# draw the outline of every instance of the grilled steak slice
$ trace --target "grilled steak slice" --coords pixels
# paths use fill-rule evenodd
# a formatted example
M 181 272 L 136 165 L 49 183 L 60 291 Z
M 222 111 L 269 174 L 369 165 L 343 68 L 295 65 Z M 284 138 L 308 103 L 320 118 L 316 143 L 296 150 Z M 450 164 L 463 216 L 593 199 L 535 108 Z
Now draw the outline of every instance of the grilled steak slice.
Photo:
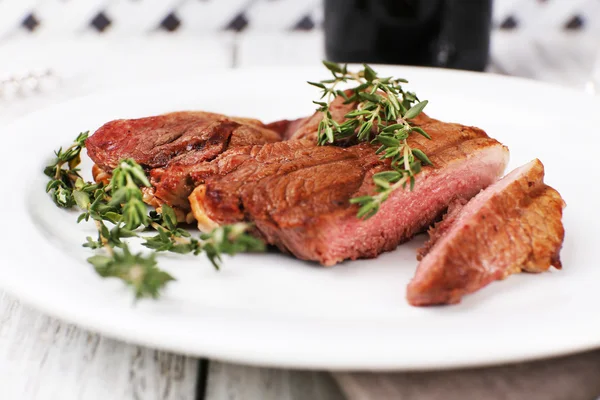
M 464 295 L 475 291 L 496 280 L 500 280 L 511 274 L 521 272 L 544 272 L 552 265 L 561 269 L 559 254 L 565 234 L 561 220 L 564 202 L 558 192 L 543 183 L 544 169 L 540 160 L 535 160 L 511 172 L 504 178 L 480 193 L 465 206 L 457 205 L 440 224 L 430 231 L 431 238 L 421 254 L 422 260 L 413 279 L 408 286 L 407 297 L 410 304 L 417 306 L 457 303 Z
M 87 140 L 86 145 L 89 155 L 99 167 L 108 172 L 115 168 L 119 160 L 130 157 L 146 168 L 163 167 L 172 162 L 188 165 L 212 159 L 230 146 L 237 146 L 273 142 L 281 139 L 278 133 L 265 127 L 260 121 L 251 119 L 227 117 L 223 115 L 204 112 L 176 112 L 147 118 L 110 121 L 101 127 Z
M 348 203 L 351 198 L 375 193 L 372 174 L 389 169 L 389 163 L 379 160 L 371 144 L 361 144 L 344 148 L 329 146 L 315 146 L 313 139 L 289 141 L 252 147 L 231 155 L 227 151 L 212 163 L 218 169 L 189 196 L 193 211 L 201 229 L 210 229 L 216 225 L 248 220 L 255 222 L 257 231 L 267 242 L 302 259 L 318 261 L 324 265 L 333 265 L 346 259 L 369 258 L 390 250 L 431 224 L 458 197 L 470 198 L 495 181 L 503 173 L 507 160 L 507 149 L 478 129 L 455 124 L 448 124 L 423 116 L 417 121 L 433 137 L 431 141 L 416 135 L 410 137 L 411 145 L 424 150 L 433 163 L 434 167 L 425 167 L 417 177 L 414 191 L 398 190 L 385 202 L 375 216 L 365 221 L 356 218 L 358 206 Z
M 110 174 L 120 159 L 131 158 L 150 171 L 152 184 L 156 187 L 156 193 L 152 190 L 146 190 L 145 201 L 155 206 L 166 202 L 185 211 L 190 210 L 187 198 L 193 189 L 187 185 L 189 178 L 187 171 L 192 166 L 198 166 L 213 159 L 228 148 L 273 142 L 281 140 L 279 133 L 267 127 L 258 120 L 242 118 L 229 117 L 219 114 L 203 112 L 177 112 L 163 115 L 138 119 L 112 121 L 99 128 L 86 142 L 88 154 L 100 169 Z M 161 178 L 169 169 L 173 169 L 165 188 L 161 188 Z

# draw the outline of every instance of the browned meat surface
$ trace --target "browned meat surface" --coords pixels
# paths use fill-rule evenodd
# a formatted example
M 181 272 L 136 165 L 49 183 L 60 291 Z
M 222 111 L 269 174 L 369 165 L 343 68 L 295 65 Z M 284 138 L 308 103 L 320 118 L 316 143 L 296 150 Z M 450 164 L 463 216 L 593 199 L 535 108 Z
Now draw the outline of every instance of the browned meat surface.
M 309 121 L 312 117 L 306 117 L 304 118 L 300 118 L 293 120 L 283 120 L 275 121 L 266 125 L 266 128 L 276 131 L 281 136 L 282 140 L 287 140 L 291 139 L 293 135 Z
M 330 146 L 314 146 L 314 138 L 275 143 L 226 152 L 212 162 L 210 172 L 198 171 L 198 182 L 205 180 L 190 196 L 193 211 L 201 229 L 210 229 L 216 225 L 248 220 L 255 222 L 257 231 L 267 242 L 293 254 L 298 258 L 317 261 L 325 265 L 332 265 L 346 259 L 369 258 L 390 250 L 428 226 L 457 198 L 470 198 L 495 181 L 503 173 L 507 160 L 507 150 L 500 143 L 490 138 L 480 129 L 440 122 L 423 115 L 416 121 L 433 137 L 431 141 L 416 135 L 410 137 L 411 146 L 423 149 L 434 163 L 434 167 L 425 167 L 418 176 L 414 191 L 397 190 L 384 204 L 375 216 L 367 221 L 356 219 L 357 206 L 348 204 L 351 198 L 374 193 L 373 174 L 389 168 L 388 164 L 379 160 L 370 144 L 362 144 L 345 148 Z
M 99 128 L 86 142 L 88 154 L 99 168 L 109 173 L 117 166 L 118 161 L 124 158 L 131 158 L 150 171 L 152 182 L 157 190 L 146 190 L 145 201 L 158 207 L 163 201 L 180 208 L 184 211 L 189 210 L 188 196 L 194 188 L 187 185 L 189 178 L 186 170 L 191 166 L 198 166 L 213 159 L 221 153 L 230 148 L 281 141 L 279 133 L 267 127 L 258 120 L 242 118 L 229 117 L 219 114 L 203 112 L 177 112 L 146 118 L 112 121 Z M 163 189 L 161 179 L 166 170 L 170 178 Z
M 318 126 L 324 115 L 320 112 L 316 112 L 311 116 L 306 118 L 296 125 L 291 127 L 288 131 L 286 137 L 292 140 L 301 139 L 309 139 L 315 142 L 317 138 Z M 356 104 L 344 104 L 345 100 L 341 97 L 336 97 L 330 105 L 330 111 L 333 119 L 339 123 L 345 121 L 345 115 L 356 108 Z M 348 90 L 346 94 L 351 94 Z
M 543 272 L 554 266 L 561 269 L 559 254 L 565 234 L 561 220 L 564 202 L 558 192 L 543 183 L 544 169 L 540 160 L 535 160 L 512 172 L 504 178 L 480 193 L 463 207 L 455 207 L 443 221 L 430 232 L 431 238 L 420 255 L 422 259 L 415 276 L 408 286 L 407 297 L 410 303 L 417 306 L 456 303 L 466 294 L 473 292 L 496 280 L 500 280 L 511 274 L 521 272 Z
M 86 145 L 89 155 L 100 168 L 110 172 L 121 158 L 131 158 L 143 166 L 149 168 L 163 167 L 170 163 L 175 162 L 188 165 L 212 159 L 230 146 L 237 146 L 266 143 L 280 140 L 279 135 L 272 130 L 268 129 L 259 121 L 251 119 L 229 117 L 219 114 L 203 112 L 177 112 L 168 114 L 144 118 L 111 121 L 101 127 L 87 140 Z
M 165 168 L 157 168 L 150 171 L 150 181 L 153 186 L 153 195 L 162 202 L 186 211 L 190 209 L 188 197 L 196 186 L 204 182 L 206 178 L 219 172 L 222 168 L 223 160 L 218 158 L 212 160 L 189 165 L 178 163 L 174 163 Z M 239 154 L 249 150 L 252 146 L 231 146 L 224 154 L 224 160 L 237 160 Z

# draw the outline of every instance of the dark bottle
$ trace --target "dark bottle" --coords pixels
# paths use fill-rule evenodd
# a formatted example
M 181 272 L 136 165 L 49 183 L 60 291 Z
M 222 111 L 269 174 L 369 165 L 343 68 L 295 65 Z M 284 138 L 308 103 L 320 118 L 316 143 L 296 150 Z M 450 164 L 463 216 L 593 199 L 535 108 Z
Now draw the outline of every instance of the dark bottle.
M 324 0 L 325 8 L 325 18 L 324 22 L 326 55 L 329 60 L 339 62 L 348 62 L 415 65 L 474 70 L 480 71 L 484 70 L 488 60 L 492 7 L 492 0 Z

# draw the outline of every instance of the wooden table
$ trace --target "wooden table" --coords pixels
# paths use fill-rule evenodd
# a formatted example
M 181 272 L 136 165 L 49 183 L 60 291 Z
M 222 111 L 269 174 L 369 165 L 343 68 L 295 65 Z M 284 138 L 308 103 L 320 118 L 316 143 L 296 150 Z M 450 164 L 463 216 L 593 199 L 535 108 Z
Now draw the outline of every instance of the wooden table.
M 313 400 L 366 399 L 371 394 L 361 391 L 366 387 L 376 387 L 380 398 L 422 399 L 486 398 L 568 399 L 591 398 L 600 393 L 600 351 L 556 360 L 487 369 L 415 374 L 397 374 L 392 378 L 398 385 L 389 384 L 389 376 L 364 374 L 331 374 L 327 372 L 281 370 L 250 367 L 175 355 L 109 339 L 61 322 L 22 305 L 14 298 L 0 292 L 0 399 L 208 399 Z M 259 65 L 314 64 L 323 57 L 320 33 L 298 34 L 283 37 L 247 36 L 241 38 L 233 36 L 191 41 L 187 45 L 212 57 L 190 67 L 227 67 Z M 583 87 L 578 80 L 582 75 L 566 67 L 571 63 L 581 71 L 585 64 L 564 58 L 566 51 L 576 60 L 587 50 L 574 50 L 571 39 L 560 39 L 565 52 L 550 52 L 557 42 L 550 47 L 532 39 L 531 45 L 554 55 L 556 63 L 553 70 L 533 66 L 532 61 L 507 56 L 512 46 L 517 49 L 521 57 L 527 53 L 522 40 L 496 37 L 494 44 L 492 71 L 526 75 Z M 0 124 L 6 123 L 31 110 L 50 103 L 84 93 L 107 83 L 94 74 L 94 82 L 88 80 L 76 81 L 84 75 L 71 71 L 71 79 L 79 84 L 70 84 L 68 79 L 53 92 L 29 96 L 24 99 L 0 102 Z M 30 55 L 29 66 L 44 62 L 43 58 L 36 59 L 34 50 L 59 43 L 42 44 L 26 39 L 20 43 L 0 44 L 0 59 L 6 60 L 18 53 Z M 60 44 L 62 51 L 69 51 L 69 46 L 80 46 L 78 50 L 94 48 L 95 43 L 76 44 Z M 128 82 L 131 77 L 114 72 L 111 76 L 113 84 Z M 13 64 L 13 68 L 27 68 L 23 65 Z M 346 393 L 342 392 L 336 380 L 341 383 Z M 60 66 L 52 66 L 60 75 Z

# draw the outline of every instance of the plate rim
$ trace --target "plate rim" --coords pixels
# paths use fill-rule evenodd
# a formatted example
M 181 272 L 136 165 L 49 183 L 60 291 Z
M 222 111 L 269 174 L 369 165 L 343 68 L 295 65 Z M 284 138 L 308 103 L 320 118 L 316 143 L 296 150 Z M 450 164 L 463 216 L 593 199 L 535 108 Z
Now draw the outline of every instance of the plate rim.
M 31 296 L 13 281 L 9 283 L 3 279 L 0 283 L 0 287 L 24 303 L 66 322 L 97 332 L 105 336 L 133 343 L 178 353 L 198 356 L 207 356 L 211 358 L 253 365 L 293 368 L 306 368 L 315 369 L 326 368 L 330 370 L 359 370 L 367 368 L 371 370 L 392 371 L 412 371 L 435 370 L 487 366 L 505 363 L 554 357 L 592 349 L 600 346 L 600 334 L 593 343 L 574 345 L 570 348 L 562 347 L 552 352 L 545 350 L 533 351 L 520 357 L 508 356 L 503 359 L 498 357 L 494 360 L 471 362 L 467 361 L 430 365 L 426 363 L 415 367 L 405 366 L 392 366 L 393 362 L 382 367 L 366 364 L 345 366 L 323 363 L 309 363 L 291 359 L 288 364 L 283 360 L 277 358 L 259 361 L 256 357 L 241 357 L 237 355 L 224 356 L 204 350 L 204 355 L 197 352 L 184 349 L 172 344 L 168 345 L 151 340 L 145 337 L 131 335 L 129 331 L 120 333 L 107 328 L 102 322 L 86 319 L 82 323 L 82 318 L 75 313 L 62 312 L 50 306 L 51 302 L 46 302 L 42 299 Z M 92 99 L 107 93 L 135 90 L 138 86 L 133 85 L 123 89 L 107 89 L 70 99 L 25 115 L 4 126 L 7 131 L 13 126 L 17 127 L 39 114 L 43 114 L 53 109 L 60 109 L 67 106 L 71 103 Z M 467 71 L 451 71 L 434 68 L 427 68 L 417 67 L 415 69 L 464 75 L 475 75 L 486 78 L 491 76 L 495 79 L 507 79 L 527 82 L 562 90 L 566 90 L 581 96 L 590 96 L 577 90 L 556 85 L 521 78 Z M 251 74 L 257 71 L 264 73 L 264 68 L 248 68 L 223 71 L 224 74 L 233 73 Z M 179 84 L 186 79 L 178 79 L 171 82 L 161 82 L 158 86 Z M 591 95 L 591 100 L 600 104 L 600 97 Z M 0 267 L 0 276 L 7 278 L 4 269 Z M 402 67 L 403 70 L 409 70 L 416 67 Z M 306 70 L 305 66 L 293 69 Z M 393 66 L 386 66 L 387 69 L 397 68 Z M 309 66 L 310 71 L 318 69 Z M 141 86 L 147 89 L 147 85 Z M 278 70 L 283 68 L 272 68 Z

